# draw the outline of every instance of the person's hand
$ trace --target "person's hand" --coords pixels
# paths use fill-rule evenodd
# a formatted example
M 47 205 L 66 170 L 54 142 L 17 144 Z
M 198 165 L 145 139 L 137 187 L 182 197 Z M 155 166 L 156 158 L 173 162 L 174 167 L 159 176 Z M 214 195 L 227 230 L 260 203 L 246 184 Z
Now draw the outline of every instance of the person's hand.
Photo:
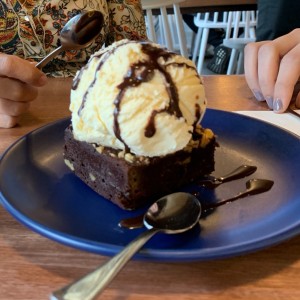
M 0 128 L 9 128 L 15 126 L 18 121 L 18 117 L 23 113 L 28 110 L 31 101 L 32 101 L 37 97 L 38 93 L 37 87 L 40 87 L 46 84 L 47 79 L 46 75 L 36 68 L 34 64 L 30 62 L 13 55 L 9 55 L 0 53 Z
M 296 83 L 299 79 L 300 73 L 300 29 L 296 29 L 288 34 L 271 41 L 267 41 L 252 43 L 248 44 L 245 49 L 245 74 L 248 85 L 252 91 L 257 100 L 262 101 L 266 100 L 269 107 L 278 113 L 284 112 L 288 107 L 292 97 Z M 296 100 L 296 106 L 300 108 L 300 94 L 298 94 Z

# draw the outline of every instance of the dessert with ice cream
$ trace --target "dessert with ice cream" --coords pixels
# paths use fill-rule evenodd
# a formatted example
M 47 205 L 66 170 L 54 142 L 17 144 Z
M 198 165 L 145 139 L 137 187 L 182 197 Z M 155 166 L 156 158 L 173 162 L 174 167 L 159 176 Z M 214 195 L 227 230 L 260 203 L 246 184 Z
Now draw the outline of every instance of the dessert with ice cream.
M 86 65 L 77 74 L 72 85 L 70 109 L 72 113 L 72 123 L 65 133 L 65 141 L 64 158 L 66 163 L 74 173 L 99 194 L 125 209 L 135 209 L 160 196 L 177 190 L 181 186 L 192 182 L 214 170 L 214 157 L 215 139 L 211 129 L 202 129 L 200 122 L 206 110 L 206 103 L 203 85 L 193 62 L 154 43 L 123 40 L 94 54 Z

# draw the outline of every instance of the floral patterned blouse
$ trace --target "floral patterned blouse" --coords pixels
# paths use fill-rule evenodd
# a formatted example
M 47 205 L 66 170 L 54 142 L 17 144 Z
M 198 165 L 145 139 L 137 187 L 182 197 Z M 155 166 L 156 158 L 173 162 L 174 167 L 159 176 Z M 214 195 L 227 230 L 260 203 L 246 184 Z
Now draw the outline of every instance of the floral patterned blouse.
M 125 38 L 130 39 L 146 39 L 145 23 L 140 0 L 0 0 L 0 52 L 8 54 L 13 54 L 28 60 L 37 61 L 41 60 L 44 56 L 56 48 L 60 45 L 59 34 L 62 28 L 68 20 L 82 11 L 95 10 L 101 11 L 104 17 L 104 24 L 100 34 L 94 42 L 86 48 L 82 50 L 75 50 L 63 52 L 42 70 L 50 76 L 58 77 L 61 76 L 74 76 L 77 70 L 81 68 L 87 61 L 90 55 L 102 47 L 110 44 L 114 41 Z

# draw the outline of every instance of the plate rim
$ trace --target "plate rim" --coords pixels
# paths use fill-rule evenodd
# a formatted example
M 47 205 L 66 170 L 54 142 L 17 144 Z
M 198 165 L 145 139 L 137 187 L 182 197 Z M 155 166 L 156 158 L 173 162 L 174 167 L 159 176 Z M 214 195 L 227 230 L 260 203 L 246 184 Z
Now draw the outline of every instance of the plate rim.
M 175 262 L 184 261 L 196 261 L 217 259 L 236 256 L 257 251 L 280 243 L 295 236 L 300 233 L 300 216 L 297 224 L 291 224 L 289 229 L 284 228 L 281 232 L 279 231 L 273 233 L 266 238 L 258 238 L 255 243 L 249 242 L 238 245 L 231 245 L 224 247 L 214 248 L 214 253 L 202 253 L 197 256 L 198 248 L 191 251 L 184 250 L 182 251 L 175 250 L 146 248 L 142 250 L 134 256 L 134 259 L 148 260 L 153 261 L 171 261 Z M 110 256 L 114 255 L 124 248 L 123 246 L 101 242 L 93 241 L 75 236 L 46 226 L 34 220 L 17 210 L 6 198 L 0 189 L 0 204 L 19 222 L 36 233 L 67 246 L 97 254 Z M 71 117 L 65 117 L 41 126 L 20 137 L 4 151 L 0 158 L 0 165 L 10 151 L 20 143 L 24 138 L 44 129 L 69 121 Z M 248 119 L 254 120 L 259 123 L 264 123 L 271 127 L 275 127 L 300 141 L 300 137 L 292 132 L 280 127 L 264 121 L 249 116 L 241 115 L 237 113 L 215 109 L 206 109 L 216 113 L 220 112 Z M 231 251 L 224 253 L 224 248 Z

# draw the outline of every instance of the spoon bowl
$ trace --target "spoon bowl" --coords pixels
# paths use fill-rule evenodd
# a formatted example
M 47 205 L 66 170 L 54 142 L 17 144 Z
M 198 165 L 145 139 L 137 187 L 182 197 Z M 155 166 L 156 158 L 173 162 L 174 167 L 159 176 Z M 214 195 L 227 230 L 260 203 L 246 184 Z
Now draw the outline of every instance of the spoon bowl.
M 76 50 L 85 48 L 99 35 L 103 26 L 104 20 L 103 14 L 99 11 L 92 11 L 84 12 L 77 15 L 72 18 L 67 22 L 63 28 L 60 33 L 60 39 L 61 45 L 56 49 L 50 53 L 42 60 L 35 66 L 40 69 L 41 69 L 50 61 L 56 56 L 63 51 L 72 49 Z
M 60 39 L 61 43 L 65 48 L 70 49 L 80 49 L 88 45 L 97 37 L 100 32 L 103 25 L 103 21 L 104 21 L 102 13 L 99 11 L 90 11 L 83 13 L 79 14 L 69 20 L 65 25 L 61 31 L 60 35 Z
M 118 254 L 111 259 L 106 263 L 82 278 L 52 293 L 51 298 L 52 300 L 75 299 L 82 299 L 89 300 L 93 299 L 105 289 L 105 288 L 119 272 L 136 252 L 155 234 L 159 232 L 171 234 L 181 233 L 190 229 L 198 224 L 201 213 L 201 205 L 197 198 L 190 194 L 186 193 L 174 193 L 161 198 L 154 203 L 148 210 L 144 216 L 144 224 L 148 229 L 135 239 Z
M 181 192 L 177 192 L 163 197 L 158 200 L 153 204 L 150 207 L 147 211 L 144 216 L 143 223 L 149 230 L 154 228 L 168 234 L 174 234 L 183 232 L 188 230 L 195 226 L 198 221 L 200 217 L 201 211 L 201 205 L 198 199 L 194 196 L 188 193 Z

